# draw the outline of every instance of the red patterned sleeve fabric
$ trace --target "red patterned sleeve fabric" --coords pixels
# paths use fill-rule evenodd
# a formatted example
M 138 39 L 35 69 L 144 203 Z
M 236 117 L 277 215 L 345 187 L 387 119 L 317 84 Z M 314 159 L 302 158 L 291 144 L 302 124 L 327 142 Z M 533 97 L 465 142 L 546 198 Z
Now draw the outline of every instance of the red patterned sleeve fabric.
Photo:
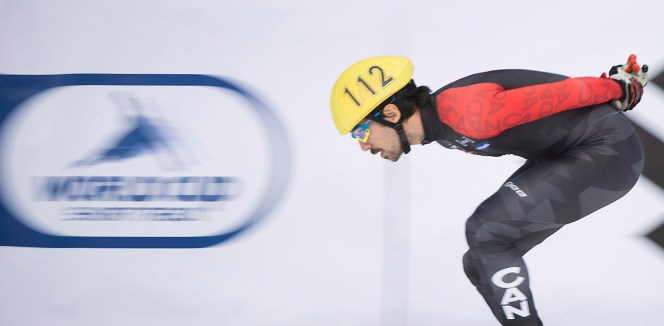
M 520 87 L 507 90 L 498 83 L 486 82 L 459 87 L 448 88 L 437 95 L 437 109 L 441 120 L 460 133 L 476 139 L 484 139 L 496 136 L 513 127 L 537 120 L 564 111 L 608 102 L 621 97 L 622 91 L 619 85 L 614 81 L 606 78 L 584 77 L 570 78 L 555 82 Z

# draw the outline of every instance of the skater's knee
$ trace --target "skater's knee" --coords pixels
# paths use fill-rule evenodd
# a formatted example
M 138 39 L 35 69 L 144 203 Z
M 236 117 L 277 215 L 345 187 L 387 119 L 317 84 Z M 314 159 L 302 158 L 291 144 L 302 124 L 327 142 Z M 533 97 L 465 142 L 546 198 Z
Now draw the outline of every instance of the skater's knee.
M 479 273 L 478 268 L 473 259 L 469 250 L 463 256 L 463 268 L 466 275 L 473 285 L 477 286 L 479 283 Z
M 484 218 L 480 215 L 474 214 L 467 220 L 466 227 L 466 236 L 468 244 L 471 249 L 476 249 L 482 254 L 491 254 L 504 252 L 514 248 L 514 242 L 518 239 L 518 235 L 515 231 L 514 227 L 495 221 Z
M 480 230 L 482 223 L 478 215 L 474 214 L 468 218 L 466 222 L 465 233 L 466 231 L 466 238 L 469 246 L 472 248 L 477 246 L 478 236 L 478 230 Z

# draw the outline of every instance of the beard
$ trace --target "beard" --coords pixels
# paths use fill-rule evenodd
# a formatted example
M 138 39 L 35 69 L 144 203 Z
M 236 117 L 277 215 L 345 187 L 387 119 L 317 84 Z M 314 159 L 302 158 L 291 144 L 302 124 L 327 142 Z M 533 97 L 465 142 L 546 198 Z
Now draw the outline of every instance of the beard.
M 391 151 L 386 151 L 381 149 L 375 150 L 372 149 L 371 151 L 375 156 L 375 154 L 380 153 L 382 158 L 394 162 L 398 161 L 403 152 L 401 150 Z

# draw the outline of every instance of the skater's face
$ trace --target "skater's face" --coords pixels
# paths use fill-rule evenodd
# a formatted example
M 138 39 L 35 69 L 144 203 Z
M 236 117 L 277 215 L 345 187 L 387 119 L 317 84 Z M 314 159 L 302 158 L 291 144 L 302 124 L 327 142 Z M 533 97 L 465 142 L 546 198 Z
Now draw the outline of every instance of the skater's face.
M 368 136 L 361 131 L 356 131 L 355 135 L 362 151 L 370 151 L 373 155 L 380 153 L 381 157 L 384 159 L 396 162 L 403 153 L 398 135 L 395 129 L 383 125 L 377 122 L 372 122 L 366 118 L 357 125 L 361 128 L 365 128 L 368 132 Z M 395 104 L 389 104 L 382 110 L 382 117 L 387 121 L 395 123 L 400 119 L 400 112 Z

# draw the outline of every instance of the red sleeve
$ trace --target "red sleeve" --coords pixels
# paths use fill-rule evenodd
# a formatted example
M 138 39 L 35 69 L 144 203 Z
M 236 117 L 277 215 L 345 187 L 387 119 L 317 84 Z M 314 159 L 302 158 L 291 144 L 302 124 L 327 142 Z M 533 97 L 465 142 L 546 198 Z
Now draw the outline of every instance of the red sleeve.
M 582 77 L 578 78 L 570 78 L 557 82 L 528 86 L 507 90 L 495 83 L 480 83 L 462 87 L 450 88 L 437 95 L 437 110 L 442 121 L 458 132 L 469 137 L 477 139 L 484 139 L 496 136 L 510 128 L 546 117 L 567 110 L 605 103 L 621 97 L 622 91 L 619 85 L 614 81 L 606 78 Z

